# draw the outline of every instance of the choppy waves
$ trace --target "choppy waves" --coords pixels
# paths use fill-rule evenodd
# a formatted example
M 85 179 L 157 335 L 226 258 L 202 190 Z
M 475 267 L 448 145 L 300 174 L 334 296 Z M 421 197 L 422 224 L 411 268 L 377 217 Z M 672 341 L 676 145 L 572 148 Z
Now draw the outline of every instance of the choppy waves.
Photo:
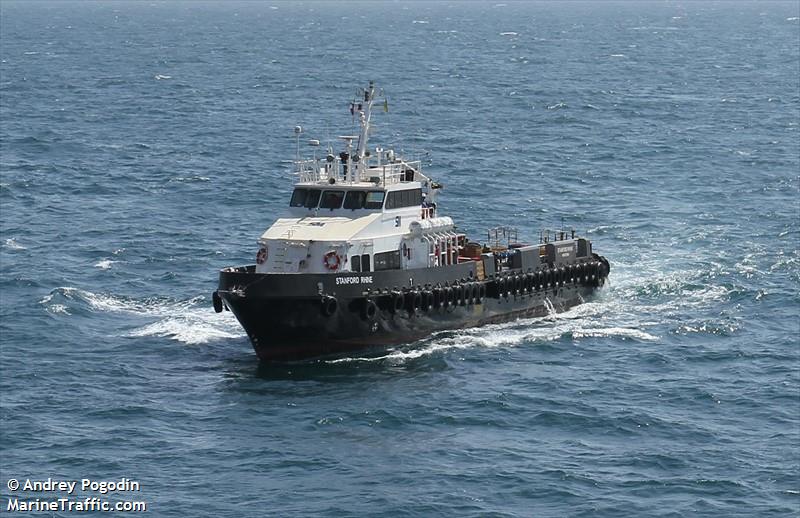
M 217 314 L 210 310 L 210 300 L 202 295 L 184 300 L 179 300 L 161 297 L 153 297 L 141 299 L 121 297 L 109 294 L 95 293 L 72 287 L 59 287 L 38 302 L 50 313 L 56 315 L 79 316 L 87 316 L 91 313 L 104 313 L 120 316 L 119 329 L 130 327 L 131 318 L 138 320 L 147 320 L 151 322 L 121 333 L 121 336 L 136 337 L 160 337 L 174 340 L 187 344 L 200 344 L 223 339 L 239 338 L 245 335 L 231 314 L 227 312 Z
M 5 477 L 135 478 L 156 515 L 248 516 L 263 508 L 279 516 L 679 516 L 795 516 L 798 508 L 798 315 L 800 311 L 800 259 L 798 214 L 798 12 L 791 3 L 588 3 L 578 10 L 566 3 L 443 4 L 343 3 L 219 3 L 0 2 L 0 85 L 2 128 L 0 160 L 0 453 Z M 390 112 L 374 114 L 371 144 L 425 157 L 424 171 L 446 186 L 437 205 L 477 241 L 491 225 L 516 224 L 523 240 L 535 242 L 540 227 L 573 226 L 611 261 L 610 283 L 584 304 L 563 313 L 478 328 L 441 332 L 413 343 L 308 362 L 260 364 L 232 313 L 215 314 L 209 300 L 219 268 L 252 261 L 254 240 L 281 212 L 291 192 L 294 125 L 303 124 L 305 139 L 333 140 L 354 130 L 347 104 L 363 78 L 347 79 L 353 48 L 389 97 Z

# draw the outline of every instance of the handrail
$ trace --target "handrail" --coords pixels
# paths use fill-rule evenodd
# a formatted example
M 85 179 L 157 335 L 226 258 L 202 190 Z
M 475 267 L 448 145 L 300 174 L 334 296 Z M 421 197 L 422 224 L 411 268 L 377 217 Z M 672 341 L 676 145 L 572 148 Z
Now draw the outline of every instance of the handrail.
M 357 182 L 367 182 L 378 183 L 385 186 L 409 181 L 407 171 L 413 171 L 416 180 L 416 175 L 421 172 L 421 161 L 400 161 L 372 166 L 365 162 L 363 167 L 351 162 L 358 173 L 350 176 Z M 314 159 L 295 161 L 295 174 L 299 176 L 299 183 L 329 182 L 332 178 L 336 184 L 346 182 L 344 172 L 347 164 L 338 157 L 326 160 Z

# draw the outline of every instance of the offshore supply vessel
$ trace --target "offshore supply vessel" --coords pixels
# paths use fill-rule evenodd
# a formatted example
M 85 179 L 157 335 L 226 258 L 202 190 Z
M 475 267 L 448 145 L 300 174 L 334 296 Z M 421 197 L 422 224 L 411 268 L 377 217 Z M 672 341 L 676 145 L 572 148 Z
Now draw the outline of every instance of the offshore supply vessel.
M 299 160 L 300 126 L 295 128 L 298 146 L 295 172 L 298 176 L 285 217 L 279 219 L 259 237 L 255 264 L 229 267 L 220 270 L 218 289 L 211 294 L 215 311 L 231 310 L 243 327 L 261 360 L 291 360 L 325 355 L 369 347 L 410 342 L 440 330 L 463 328 L 562 311 L 583 302 L 584 298 L 603 285 L 610 271 L 608 260 L 592 251 L 591 242 L 572 231 L 541 231 L 538 244 L 518 243 L 515 230 L 504 226 L 490 230 L 483 245 L 468 240 L 449 217 L 439 213 L 436 202 L 441 186 L 423 173 L 420 161 L 407 161 L 390 150 L 368 148 L 373 104 L 379 95 L 372 81 L 349 106 L 360 125 L 359 136 L 343 136 L 344 148 L 337 156 L 329 146 L 326 157 Z

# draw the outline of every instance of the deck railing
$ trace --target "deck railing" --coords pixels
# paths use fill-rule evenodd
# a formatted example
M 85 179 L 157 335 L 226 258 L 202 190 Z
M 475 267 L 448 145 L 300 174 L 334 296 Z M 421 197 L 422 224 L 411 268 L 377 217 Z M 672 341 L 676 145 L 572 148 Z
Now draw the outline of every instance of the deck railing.
M 299 176 L 299 182 L 329 182 L 332 178 L 337 183 L 371 182 L 376 184 L 387 185 L 410 181 L 419 180 L 416 173 L 421 172 L 421 161 L 397 161 L 389 163 L 371 164 L 367 162 L 363 164 L 351 161 L 350 164 L 353 170 L 353 174 L 347 175 L 347 163 L 342 161 L 339 157 L 330 157 L 333 159 L 315 159 L 295 161 L 295 174 Z

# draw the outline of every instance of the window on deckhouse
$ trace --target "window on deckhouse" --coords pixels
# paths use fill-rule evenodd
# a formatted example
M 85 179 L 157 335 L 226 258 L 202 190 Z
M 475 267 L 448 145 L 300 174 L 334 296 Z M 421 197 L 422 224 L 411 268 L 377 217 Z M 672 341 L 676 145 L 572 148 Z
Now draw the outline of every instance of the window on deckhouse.
M 416 206 L 420 206 L 422 202 L 422 194 L 421 189 L 411 189 L 407 190 L 389 192 L 386 203 L 386 209 L 392 209 Z
M 317 189 L 296 188 L 293 192 L 290 202 L 290 207 L 295 207 L 316 208 L 320 198 L 321 191 Z
M 346 193 L 343 208 L 346 209 L 350 209 L 352 210 L 364 208 L 364 206 L 367 194 L 365 191 L 350 191 Z
M 344 197 L 344 191 L 331 191 L 327 190 L 323 192 L 322 197 L 320 204 L 320 208 L 325 209 L 336 209 L 341 208 Z

